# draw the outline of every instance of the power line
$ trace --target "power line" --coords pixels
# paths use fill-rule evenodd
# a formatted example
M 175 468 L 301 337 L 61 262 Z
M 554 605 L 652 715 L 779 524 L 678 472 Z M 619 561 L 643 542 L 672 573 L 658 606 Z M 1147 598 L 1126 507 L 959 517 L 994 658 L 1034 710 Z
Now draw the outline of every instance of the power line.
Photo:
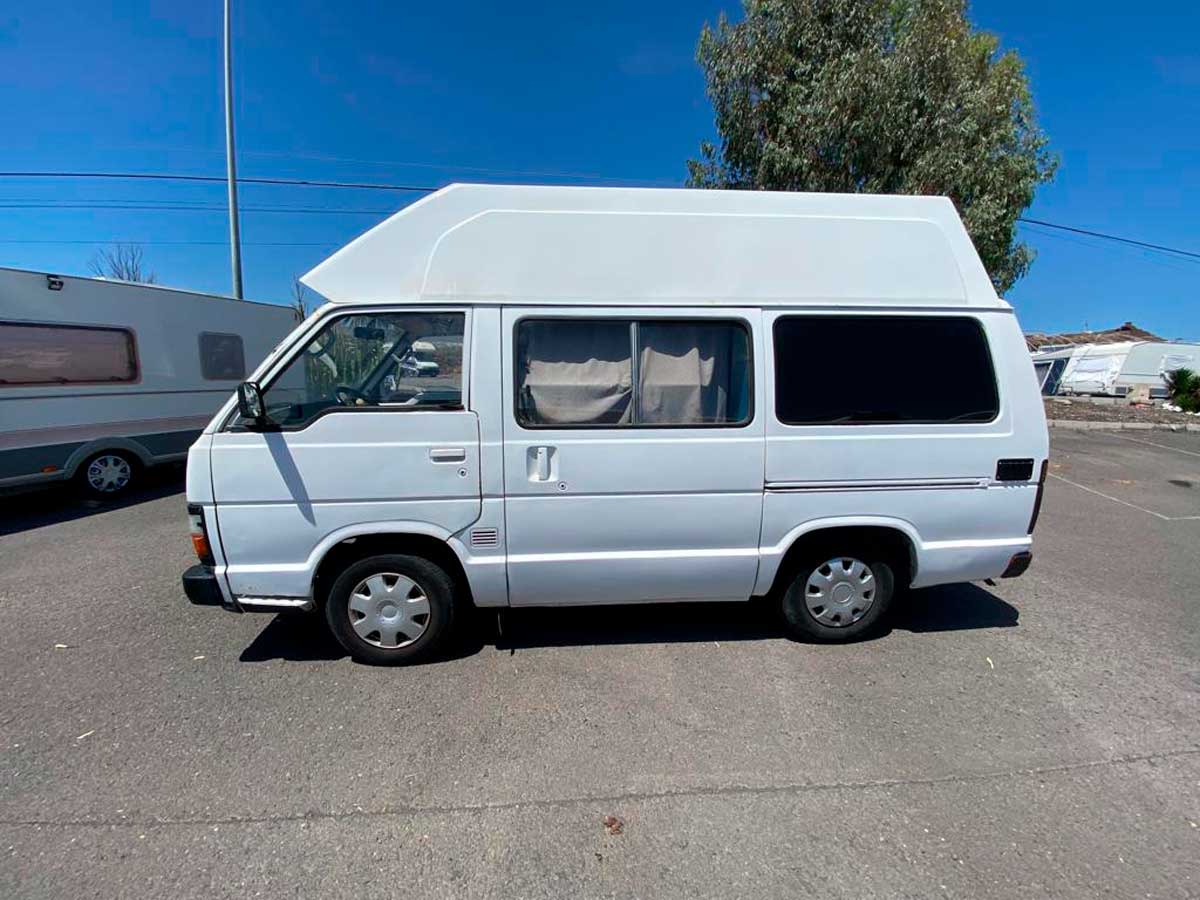
M 163 240 L 115 239 L 0 239 L 0 245 L 14 244 L 25 245 L 84 245 L 107 244 L 133 244 L 149 246 L 156 245 L 217 246 L 228 247 L 228 240 L 213 241 L 209 240 Z M 278 242 L 242 241 L 243 246 L 288 247 L 337 247 L 340 243 L 336 241 L 316 242 Z
M 214 176 L 137 172 L 139 173 L 37 171 L 0 171 L 0 178 L 143 180 L 206 183 L 225 183 L 226 179 Z M 241 177 L 237 179 L 240 183 L 282 186 L 345 189 L 380 190 L 399 192 L 432 193 L 440 188 L 426 185 L 405 185 L 370 182 L 352 182 L 283 178 Z M 1019 222 L 1116 242 L 1148 250 L 1200 260 L 1200 253 L 1124 237 L 1108 233 L 1029 218 L 1019 217 Z
M 586 180 L 596 182 L 612 182 L 620 184 L 643 184 L 647 186 L 666 187 L 678 186 L 678 179 L 638 179 L 634 182 L 621 178 L 602 175 L 596 172 L 510 169 L 460 165 L 452 162 L 437 163 L 341 156 L 319 153 L 307 153 L 292 151 L 257 151 L 238 148 L 238 158 L 251 157 L 267 159 L 306 160 L 322 162 L 341 163 L 398 169 L 415 168 L 448 172 L 459 172 L 509 177 Z M 157 144 L 152 145 L 136 144 L 131 146 L 109 145 L 99 149 L 116 152 L 142 152 L 147 150 L 208 155 L 223 155 L 224 150 L 216 148 Z
M 1195 275 L 1197 271 L 1196 266 L 1200 266 L 1200 261 L 1165 253 L 1148 253 L 1136 247 L 1117 244 L 1112 250 L 1133 254 L 1140 263 Z M 1041 238 L 1085 248 L 1095 251 L 1105 251 L 1110 248 L 1099 246 L 1096 241 L 1031 225 L 1026 227 Z
M 225 204 L 192 204 L 110 201 L 98 201 L 85 203 L 59 202 L 38 203 L 34 202 L 0 202 L 0 209 L 129 210 L 203 212 L 225 212 Z M 396 209 L 347 209 L 281 206 L 272 207 L 246 206 L 240 205 L 240 212 L 323 214 L 357 214 L 392 215 Z
M 1091 237 L 1109 240 L 1145 249 L 1168 253 L 1191 258 L 1200 259 L 1200 253 L 1170 247 L 1136 240 L 1106 233 L 1022 217 L 1017 220 L 1023 223 L 1051 228 Z
M 225 184 L 227 179 L 217 176 L 189 175 L 162 173 L 65 172 L 31 171 L 1 171 L 0 177 L 14 178 L 145 180 L 211 183 Z M 432 193 L 439 187 L 359 182 L 324 181 L 319 180 L 249 177 L 239 177 L 237 182 L 251 184 L 356 189 L 381 190 L 404 192 Z

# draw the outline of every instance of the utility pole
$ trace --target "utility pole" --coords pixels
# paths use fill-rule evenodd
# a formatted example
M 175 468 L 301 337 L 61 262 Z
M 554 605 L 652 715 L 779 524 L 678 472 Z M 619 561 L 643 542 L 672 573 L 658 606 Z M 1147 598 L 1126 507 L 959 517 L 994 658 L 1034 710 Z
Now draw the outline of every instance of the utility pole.
M 233 295 L 236 299 L 243 299 L 239 219 L 235 151 L 232 63 L 231 12 L 231 0 L 224 0 L 224 76 L 227 174 L 231 260 L 232 269 Z

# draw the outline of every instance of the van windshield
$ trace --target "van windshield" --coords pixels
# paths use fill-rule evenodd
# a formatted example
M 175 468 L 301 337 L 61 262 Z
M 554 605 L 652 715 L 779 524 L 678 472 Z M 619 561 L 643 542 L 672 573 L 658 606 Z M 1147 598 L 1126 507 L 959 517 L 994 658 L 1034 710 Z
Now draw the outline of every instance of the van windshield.
M 434 313 L 424 312 L 342 316 L 326 325 L 263 392 L 269 418 L 279 426 L 300 426 L 325 411 L 335 407 L 457 408 L 461 406 L 462 344 L 465 316 L 461 313 Z

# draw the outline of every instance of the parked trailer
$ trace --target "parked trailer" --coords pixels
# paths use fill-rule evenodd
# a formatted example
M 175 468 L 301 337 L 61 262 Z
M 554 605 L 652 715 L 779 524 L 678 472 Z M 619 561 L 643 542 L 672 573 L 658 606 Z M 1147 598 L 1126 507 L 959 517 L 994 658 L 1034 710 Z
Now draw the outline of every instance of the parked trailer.
M 1200 344 L 1176 342 L 1121 342 L 1123 343 L 1082 345 L 1074 351 L 1062 372 L 1057 393 L 1064 394 L 1127 397 L 1146 400 L 1165 399 L 1169 396 L 1165 378 L 1167 374 L 1180 368 L 1200 369 Z M 1035 369 L 1042 357 L 1034 357 Z
M 144 467 L 184 459 L 191 443 L 237 385 L 297 323 L 291 308 L 148 285 L 0 268 L 0 489 L 77 479 L 85 493 L 108 498 L 128 490 Z

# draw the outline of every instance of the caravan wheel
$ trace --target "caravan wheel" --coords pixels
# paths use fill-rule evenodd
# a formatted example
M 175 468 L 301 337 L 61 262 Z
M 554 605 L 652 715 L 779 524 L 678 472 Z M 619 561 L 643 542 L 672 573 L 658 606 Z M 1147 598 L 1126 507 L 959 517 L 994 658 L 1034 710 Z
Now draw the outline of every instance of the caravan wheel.
M 101 452 L 91 457 L 81 465 L 77 476 L 82 490 L 88 496 L 94 499 L 113 499 L 126 493 L 135 479 L 138 465 L 136 459 L 126 451 L 115 450 Z

